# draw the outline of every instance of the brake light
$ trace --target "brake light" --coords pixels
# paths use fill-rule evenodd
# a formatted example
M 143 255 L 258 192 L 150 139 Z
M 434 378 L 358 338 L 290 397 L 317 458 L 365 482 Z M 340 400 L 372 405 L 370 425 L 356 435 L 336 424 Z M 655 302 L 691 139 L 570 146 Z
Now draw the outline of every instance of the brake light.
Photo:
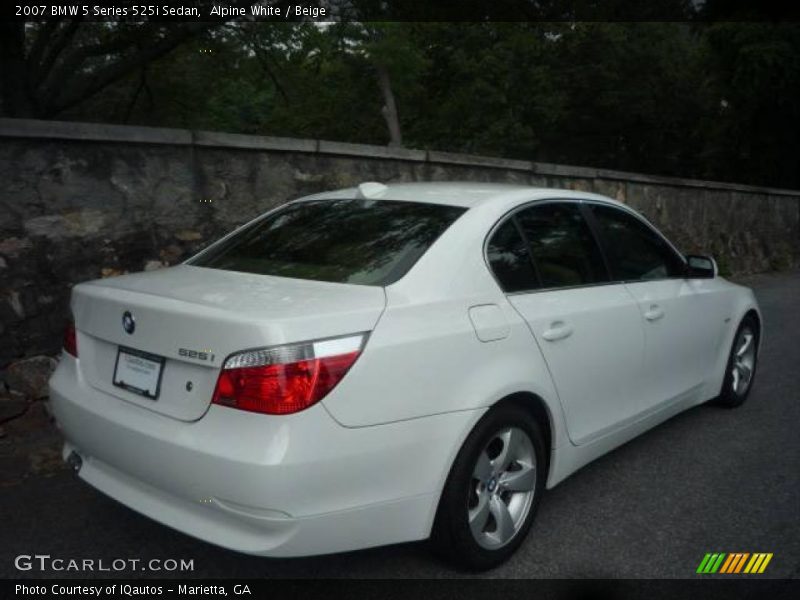
M 78 354 L 76 332 L 74 322 L 70 321 L 65 328 L 63 339 L 63 348 L 65 352 L 77 358 Z
M 320 401 L 338 384 L 355 362 L 363 348 L 368 334 L 360 334 L 350 336 L 243 352 L 232 355 L 225 361 L 214 392 L 213 403 L 259 413 L 282 415 L 301 411 Z

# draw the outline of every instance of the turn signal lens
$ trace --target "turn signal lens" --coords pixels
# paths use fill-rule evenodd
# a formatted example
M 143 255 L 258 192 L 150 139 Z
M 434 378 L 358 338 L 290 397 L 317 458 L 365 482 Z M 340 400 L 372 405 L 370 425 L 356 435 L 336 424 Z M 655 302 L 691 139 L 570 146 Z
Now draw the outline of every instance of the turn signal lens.
M 300 344 L 248 351 L 232 355 L 226 361 L 220 374 L 213 397 L 213 403 L 259 413 L 280 415 L 299 412 L 320 401 L 337 385 L 353 365 L 363 349 L 367 333 Z
M 63 348 L 65 352 L 77 358 L 78 354 L 76 332 L 74 322 L 70 321 L 65 328 L 63 339 Z

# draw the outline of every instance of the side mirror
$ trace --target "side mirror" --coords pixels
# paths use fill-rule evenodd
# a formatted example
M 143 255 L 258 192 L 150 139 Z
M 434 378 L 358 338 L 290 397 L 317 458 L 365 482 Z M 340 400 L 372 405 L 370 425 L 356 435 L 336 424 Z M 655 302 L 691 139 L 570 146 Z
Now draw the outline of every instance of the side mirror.
M 686 255 L 686 277 L 691 279 L 710 278 L 715 278 L 718 274 L 718 268 L 715 260 L 711 256 L 697 255 Z

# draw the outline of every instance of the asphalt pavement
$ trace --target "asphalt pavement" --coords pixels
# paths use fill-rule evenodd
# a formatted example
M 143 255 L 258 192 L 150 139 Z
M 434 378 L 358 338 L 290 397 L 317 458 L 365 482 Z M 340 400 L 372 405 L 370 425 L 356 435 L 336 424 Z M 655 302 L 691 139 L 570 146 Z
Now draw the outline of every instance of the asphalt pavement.
M 757 379 L 747 404 L 733 411 L 706 405 L 687 411 L 582 469 L 545 495 L 530 535 L 515 556 L 506 564 L 481 577 L 610 578 L 691 578 L 707 552 L 767 552 L 775 554 L 763 577 L 800 577 L 800 273 L 755 277 L 749 283 L 755 289 L 764 314 L 766 331 Z M 421 542 L 328 556 L 298 559 L 267 559 L 243 555 L 200 542 L 145 518 L 97 492 L 65 470 L 45 471 L 0 487 L 0 577 L 91 577 L 93 573 L 16 570 L 16 556 L 42 554 L 68 559 L 160 559 L 192 559 L 194 571 L 173 573 L 181 577 L 248 577 L 444 578 L 465 576 L 433 558 Z M 164 577 L 171 573 L 126 570 L 95 575 L 127 577 Z

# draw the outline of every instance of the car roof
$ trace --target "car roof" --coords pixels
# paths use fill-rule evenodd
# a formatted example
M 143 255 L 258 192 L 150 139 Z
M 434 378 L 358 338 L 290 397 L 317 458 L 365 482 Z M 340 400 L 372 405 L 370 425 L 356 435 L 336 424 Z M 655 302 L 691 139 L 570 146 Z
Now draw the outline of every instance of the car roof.
M 622 204 L 608 197 L 592 193 L 554 188 L 537 187 L 515 184 L 474 182 L 432 182 L 394 183 L 380 184 L 369 182 L 358 186 L 306 196 L 300 201 L 365 197 L 369 199 L 420 202 L 469 208 L 495 201 L 511 201 L 515 199 L 522 201 L 550 198 L 588 199 L 617 205 Z

